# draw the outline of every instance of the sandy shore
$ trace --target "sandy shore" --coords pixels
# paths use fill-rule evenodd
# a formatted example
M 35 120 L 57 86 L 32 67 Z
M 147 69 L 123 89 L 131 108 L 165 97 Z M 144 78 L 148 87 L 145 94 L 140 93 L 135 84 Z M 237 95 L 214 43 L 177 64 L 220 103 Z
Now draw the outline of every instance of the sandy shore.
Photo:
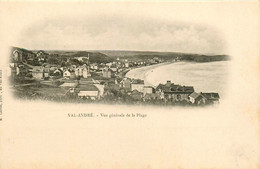
M 205 63 L 187 62 L 169 62 L 148 66 L 137 68 L 129 71 L 126 75 L 126 77 L 145 80 L 145 85 L 149 85 L 154 87 L 161 83 L 165 84 L 168 79 L 173 83 L 188 86 L 193 86 L 196 92 L 216 92 L 223 96 L 225 95 L 228 85 L 228 73 L 229 61 L 222 61 L 220 62 L 209 62 Z
M 166 62 L 162 63 L 153 65 L 146 66 L 132 69 L 126 73 L 125 77 L 137 79 L 141 79 L 144 80 L 145 84 L 145 85 L 149 85 L 154 86 L 151 82 L 149 82 L 147 78 L 148 74 L 149 73 L 153 71 L 154 69 L 159 67 L 162 66 L 174 63 L 172 62 Z

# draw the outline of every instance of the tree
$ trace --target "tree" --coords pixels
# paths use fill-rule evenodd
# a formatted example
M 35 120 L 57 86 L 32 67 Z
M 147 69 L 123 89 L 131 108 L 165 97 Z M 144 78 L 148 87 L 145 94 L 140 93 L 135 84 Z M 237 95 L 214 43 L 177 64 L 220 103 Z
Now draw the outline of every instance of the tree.
M 66 64 L 63 60 L 61 64 L 62 67 L 66 66 Z
M 34 66 L 40 66 L 40 62 L 39 64 L 38 59 L 35 58 L 32 63 Z
M 51 64 L 59 64 L 59 60 L 58 59 L 54 57 L 50 57 L 48 60 L 48 63 Z

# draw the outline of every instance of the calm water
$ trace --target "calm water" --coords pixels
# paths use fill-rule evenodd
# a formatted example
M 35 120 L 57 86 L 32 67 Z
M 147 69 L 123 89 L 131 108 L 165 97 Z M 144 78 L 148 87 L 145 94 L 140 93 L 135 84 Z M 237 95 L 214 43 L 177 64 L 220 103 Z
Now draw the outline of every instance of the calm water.
M 218 92 L 221 96 L 225 95 L 226 87 L 227 89 L 228 71 L 230 61 L 222 61 L 218 62 L 201 63 L 185 62 L 177 62 L 160 66 L 156 65 L 135 69 L 132 70 L 126 74 L 127 77 L 134 78 L 139 78 L 145 80 L 146 85 L 151 85 L 155 86 L 160 83 L 164 83 L 168 80 L 172 80 L 172 83 L 183 85 L 187 85 L 194 86 L 196 92 Z

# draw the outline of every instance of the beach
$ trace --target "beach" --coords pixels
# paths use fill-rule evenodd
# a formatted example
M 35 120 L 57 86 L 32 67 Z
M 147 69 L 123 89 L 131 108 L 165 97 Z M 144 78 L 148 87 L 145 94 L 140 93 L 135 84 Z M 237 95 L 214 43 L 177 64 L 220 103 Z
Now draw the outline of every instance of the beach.
M 125 77 L 136 79 L 140 79 L 144 80 L 145 84 L 145 85 L 149 85 L 154 86 L 154 84 L 149 81 L 148 81 L 147 77 L 151 71 L 152 73 L 156 68 L 170 64 L 173 64 L 169 62 L 165 62 L 163 63 L 157 64 L 141 67 L 132 69 L 126 73 Z
M 217 92 L 224 97 L 227 86 L 228 74 L 228 68 L 231 61 L 220 61 L 218 62 L 206 62 L 202 63 L 192 62 L 181 62 L 165 63 L 138 68 L 130 70 L 126 75 L 126 77 L 144 80 L 146 85 L 156 86 L 161 83 L 164 84 L 167 80 L 171 80 L 172 83 L 188 86 L 194 86 L 195 92 Z

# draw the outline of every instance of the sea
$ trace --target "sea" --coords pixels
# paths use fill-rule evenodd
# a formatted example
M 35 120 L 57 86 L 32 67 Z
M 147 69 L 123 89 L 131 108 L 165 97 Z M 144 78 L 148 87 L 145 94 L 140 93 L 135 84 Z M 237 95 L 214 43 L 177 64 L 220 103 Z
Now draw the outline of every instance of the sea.
M 228 84 L 229 69 L 230 61 L 220 61 L 216 62 L 206 62 L 202 63 L 194 62 L 182 62 L 164 63 L 156 65 L 147 66 L 130 70 L 125 76 L 131 78 L 141 79 L 145 81 L 145 85 L 150 85 L 155 87 L 159 84 L 165 84 L 167 80 L 170 80 L 172 83 L 182 85 L 189 86 L 193 86 L 196 92 L 215 92 L 219 93 L 221 97 L 225 96 L 225 93 L 227 89 Z

